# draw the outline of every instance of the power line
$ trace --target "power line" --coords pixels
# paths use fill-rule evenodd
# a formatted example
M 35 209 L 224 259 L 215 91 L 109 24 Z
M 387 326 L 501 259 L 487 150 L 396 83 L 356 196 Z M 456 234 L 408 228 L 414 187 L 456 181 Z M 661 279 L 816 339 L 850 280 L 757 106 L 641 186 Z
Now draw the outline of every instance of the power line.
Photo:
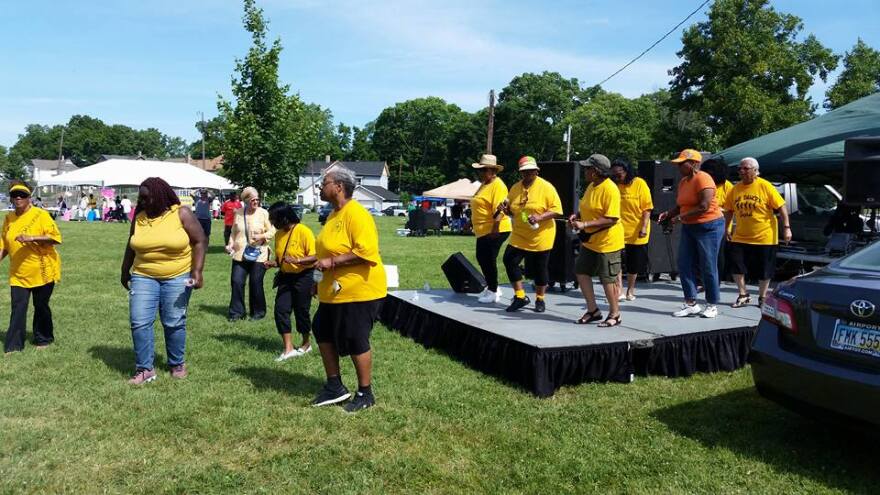
M 615 72 L 596 85 L 600 86 L 617 75 L 638 60 L 674 32 L 712 0 L 706 0 L 685 18 L 650 46 L 629 62 Z

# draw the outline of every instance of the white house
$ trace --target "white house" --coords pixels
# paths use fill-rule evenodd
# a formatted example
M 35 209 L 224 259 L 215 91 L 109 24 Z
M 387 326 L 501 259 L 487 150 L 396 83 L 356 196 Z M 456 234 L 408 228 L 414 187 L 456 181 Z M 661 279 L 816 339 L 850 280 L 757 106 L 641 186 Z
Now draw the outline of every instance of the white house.
M 31 159 L 28 171 L 31 180 L 35 183 L 54 177 L 62 173 L 78 170 L 78 168 L 71 160 L 67 159 L 61 160 Z
M 388 190 L 389 169 L 385 162 L 375 161 L 325 161 L 310 161 L 299 179 L 299 189 L 297 193 L 297 202 L 308 207 L 320 206 L 323 202 L 320 198 L 319 187 L 326 172 L 335 167 L 343 166 L 351 170 L 355 173 L 358 186 L 355 191 L 353 197 L 366 207 L 371 207 L 381 210 L 389 206 L 399 206 L 399 196 Z

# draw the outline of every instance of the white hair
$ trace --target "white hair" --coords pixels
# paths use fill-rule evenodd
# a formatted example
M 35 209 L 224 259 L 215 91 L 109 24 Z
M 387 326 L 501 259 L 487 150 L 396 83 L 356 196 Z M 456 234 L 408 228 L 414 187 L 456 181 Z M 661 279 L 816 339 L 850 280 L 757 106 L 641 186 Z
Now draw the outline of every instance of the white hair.
M 755 158 L 751 157 L 746 157 L 741 160 L 740 165 L 744 165 L 748 166 L 752 168 L 753 167 L 757 174 L 759 171 L 759 167 L 760 167 L 758 162 Z
M 325 176 L 334 181 L 337 181 L 342 184 L 344 189 L 346 198 L 351 198 L 356 187 L 356 174 L 351 170 L 345 167 L 339 166 L 328 171 Z

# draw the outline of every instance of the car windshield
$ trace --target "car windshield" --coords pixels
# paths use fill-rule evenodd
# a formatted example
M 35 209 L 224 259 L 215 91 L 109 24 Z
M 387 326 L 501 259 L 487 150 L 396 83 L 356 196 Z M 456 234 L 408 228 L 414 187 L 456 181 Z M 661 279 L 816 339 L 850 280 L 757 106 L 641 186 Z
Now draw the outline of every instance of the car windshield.
M 841 268 L 856 270 L 865 270 L 873 272 L 880 272 L 880 242 L 875 241 L 872 244 L 857 252 L 840 260 L 837 265 Z

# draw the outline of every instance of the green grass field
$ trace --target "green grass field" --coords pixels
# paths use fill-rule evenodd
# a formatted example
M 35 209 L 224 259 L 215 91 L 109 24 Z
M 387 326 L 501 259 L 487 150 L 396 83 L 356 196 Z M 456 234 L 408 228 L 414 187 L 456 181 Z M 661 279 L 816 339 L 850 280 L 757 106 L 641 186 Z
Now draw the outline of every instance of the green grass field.
M 260 322 L 226 322 L 230 259 L 222 253 L 222 225 L 216 221 L 205 272 L 205 288 L 195 293 L 190 303 L 187 360 L 191 375 L 185 381 L 171 381 L 164 366 L 164 343 L 157 329 L 159 380 L 139 389 L 125 384 L 133 366 L 126 293 L 119 284 L 119 267 L 128 228 L 113 224 L 61 223 L 63 278 L 52 299 L 57 343 L 43 352 L 32 348 L 0 359 L 0 493 L 388 493 L 569 493 L 573 492 L 740 493 L 877 492 L 876 439 L 804 419 L 758 397 L 748 369 L 684 379 L 642 378 L 631 384 L 588 384 L 560 389 L 551 399 L 537 399 L 523 390 L 468 368 L 439 352 L 429 351 L 379 325 L 373 331 L 375 408 L 350 416 L 337 407 L 312 409 L 308 404 L 324 377 L 318 352 L 279 364 L 273 361 L 281 346 L 270 317 Z M 473 256 L 473 237 L 399 238 L 393 234 L 403 219 L 379 218 L 383 260 L 399 266 L 403 287 L 447 287 L 438 265 L 454 250 Z M 0 319 L 9 317 L 8 285 L 0 287 Z M 344 362 L 343 378 L 350 387 L 355 384 L 351 362 Z M 313 214 L 306 219 L 317 230 Z

